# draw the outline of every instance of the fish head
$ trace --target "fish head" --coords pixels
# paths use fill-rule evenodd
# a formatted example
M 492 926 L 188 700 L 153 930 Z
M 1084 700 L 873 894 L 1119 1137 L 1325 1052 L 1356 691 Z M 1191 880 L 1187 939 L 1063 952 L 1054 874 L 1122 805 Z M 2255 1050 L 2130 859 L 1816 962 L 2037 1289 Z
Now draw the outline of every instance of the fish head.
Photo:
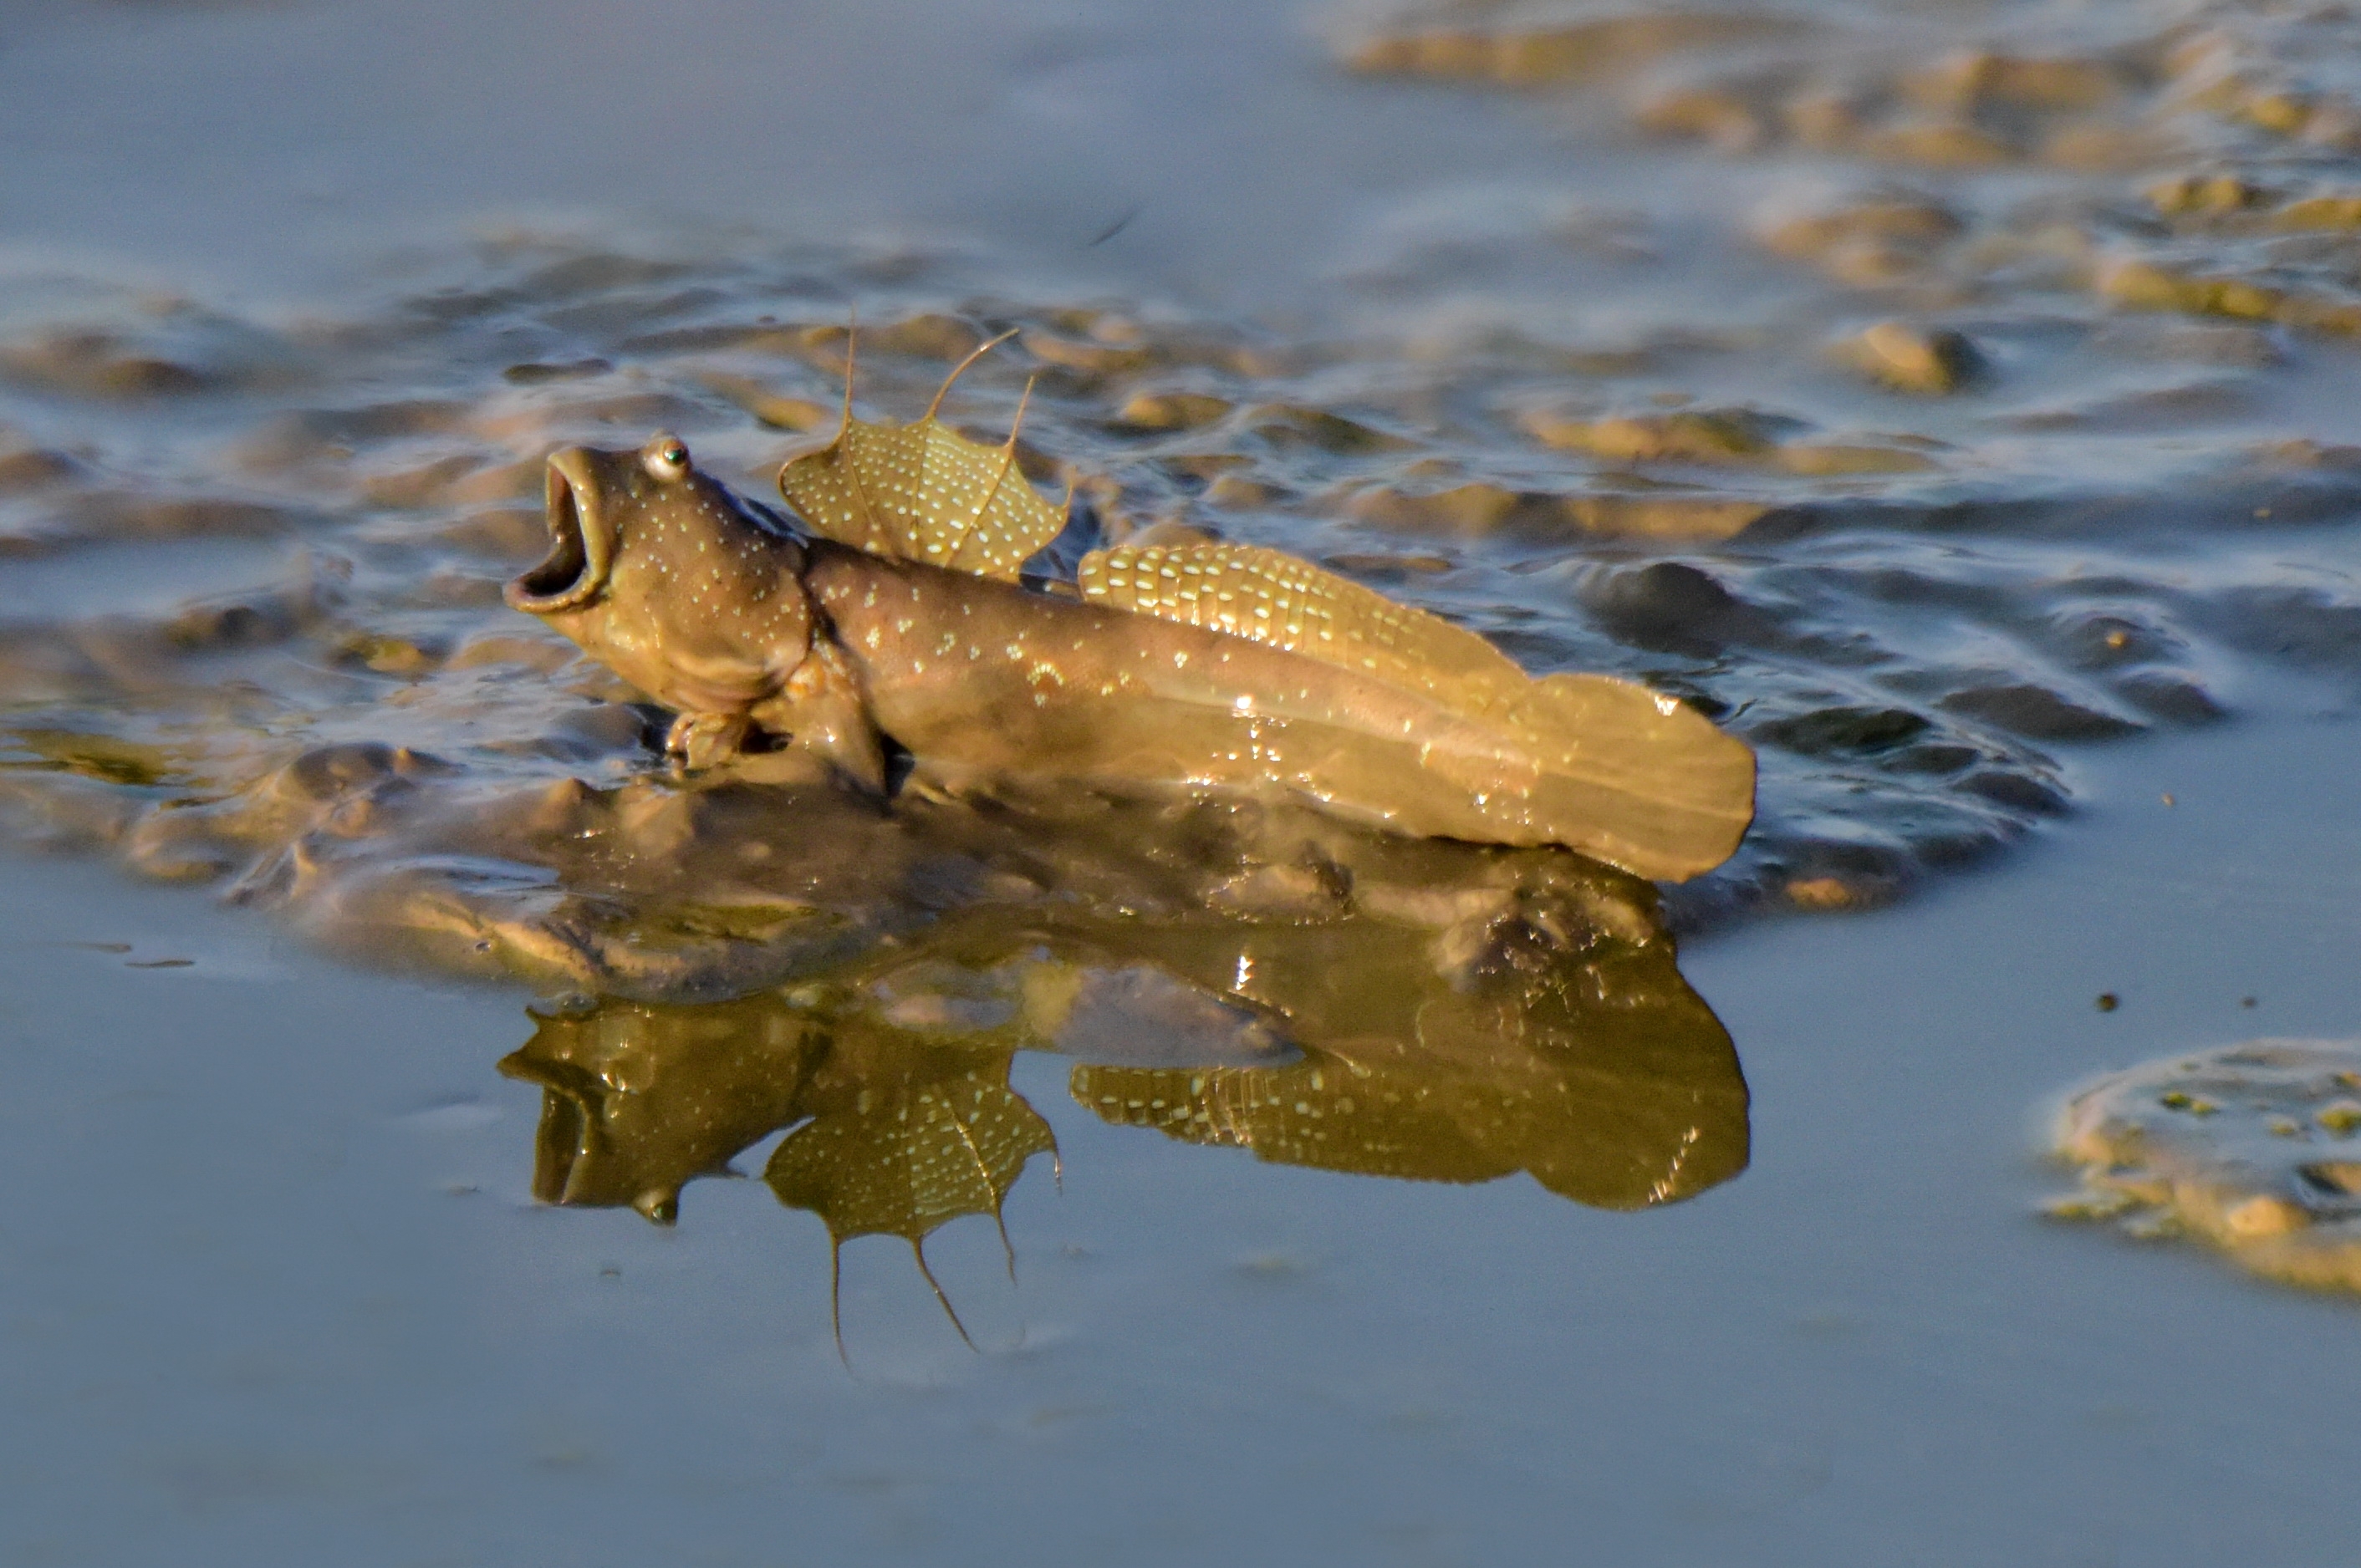
M 539 617 L 643 688 L 663 696 L 664 666 L 686 658 L 707 660 L 726 646 L 759 662 L 779 649 L 797 655 L 809 640 L 812 610 L 800 585 L 805 553 L 791 536 L 760 518 L 728 487 L 697 468 L 684 442 L 661 431 L 636 451 L 566 446 L 549 456 L 544 475 L 544 505 L 550 548 L 543 560 L 505 585 L 504 598 L 511 608 Z

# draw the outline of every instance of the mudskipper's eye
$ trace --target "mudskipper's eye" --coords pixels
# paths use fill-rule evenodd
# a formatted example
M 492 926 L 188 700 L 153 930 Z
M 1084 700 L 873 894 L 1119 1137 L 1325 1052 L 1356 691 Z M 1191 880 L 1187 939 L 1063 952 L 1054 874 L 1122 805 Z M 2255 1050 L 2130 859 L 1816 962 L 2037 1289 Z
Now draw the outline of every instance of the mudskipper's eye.
M 678 480 L 690 471 L 690 455 L 684 443 L 668 434 L 658 434 L 642 450 L 642 464 L 654 477 L 665 480 Z

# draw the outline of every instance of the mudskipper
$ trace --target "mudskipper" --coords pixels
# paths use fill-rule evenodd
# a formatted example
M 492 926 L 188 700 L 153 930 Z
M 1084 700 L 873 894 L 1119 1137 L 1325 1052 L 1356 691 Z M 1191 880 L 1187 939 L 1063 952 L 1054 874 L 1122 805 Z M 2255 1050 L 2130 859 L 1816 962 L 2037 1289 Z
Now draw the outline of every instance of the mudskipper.
M 1403 834 L 1512 845 L 1560 844 L 1647 878 L 1685 881 L 1731 854 L 1752 817 L 1752 751 L 1674 697 L 1589 674 L 1531 677 L 1481 637 L 1278 551 L 1210 540 L 1091 552 L 1071 585 L 1027 583 L 1018 573 L 1066 524 L 1016 468 L 1016 433 L 998 449 L 967 440 L 928 414 L 901 426 L 852 418 L 850 364 L 843 421 L 829 446 L 786 464 L 779 482 L 795 519 L 782 525 L 696 468 L 683 442 L 661 433 L 635 454 L 569 447 L 550 457 L 545 485 L 550 554 L 508 586 L 508 603 L 541 617 L 678 716 L 666 747 L 689 768 L 714 766 L 744 751 L 778 751 L 880 792 L 897 749 L 925 785 L 958 794 L 1048 782 L 1279 794 Z

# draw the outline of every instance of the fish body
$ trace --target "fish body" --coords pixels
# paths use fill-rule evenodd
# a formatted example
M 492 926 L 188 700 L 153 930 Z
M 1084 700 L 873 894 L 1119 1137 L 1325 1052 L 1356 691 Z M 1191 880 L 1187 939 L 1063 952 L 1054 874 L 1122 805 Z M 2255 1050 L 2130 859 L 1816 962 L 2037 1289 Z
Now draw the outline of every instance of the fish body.
M 1752 753 L 1677 701 L 1602 676 L 1528 677 L 1478 638 L 1279 555 L 1232 548 L 1101 554 L 1085 562 L 1082 601 L 1005 579 L 785 532 L 689 465 L 681 444 L 662 435 L 636 455 L 569 448 L 550 460 L 551 556 L 509 587 L 510 603 L 544 618 L 652 697 L 681 712 L 669 743 L 692 767 L 722 759 L 763 734 L 882 789 L 887 740 L 909 751 L 918 775 L 954 792 L 1040 778 L 1286 793 L 1404 834 L 1516 845 L 1563 844 L 1644 876 L 1679 881 L 1725 860 L 1752 817 Z
M 1084 782 L 1157 782 L 1246 790 L 1279 789 L 1401 833 L 1522 845 L 1564 842 L 1630 869 L 1653 862 L 1647 843 L 1672 809 L 1556 778 L 1497 728 L 1380 680 L 1217 630 L 1159 620 L 915 563 L 885 560 L 823 542 L 811 546 L 804 585 L 827 620 L 878 726 L 913 753 L 920 766 L 953 790 L 1044 772 Z M 1697 717 L 1676 706 L 1657 711 L 1653 696 L 1642 698 L 1665 729 Z

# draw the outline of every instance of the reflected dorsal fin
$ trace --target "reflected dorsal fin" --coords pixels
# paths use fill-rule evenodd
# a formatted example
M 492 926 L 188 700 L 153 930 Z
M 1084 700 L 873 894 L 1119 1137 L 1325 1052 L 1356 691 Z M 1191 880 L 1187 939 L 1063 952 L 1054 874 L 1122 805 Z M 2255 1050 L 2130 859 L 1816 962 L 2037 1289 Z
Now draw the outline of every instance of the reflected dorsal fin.
M 845 1241 L 872 1234 L 899 1235 L 912 1245 L 919 1271 L 963 1342 L 975 1344 L 924 1255 L 923 1243 L 935 1230 L 961 1216 L 989 1213 L 998 1224 L 1010 1190 L 1034 1155 L 1057 1152 L 1055 1137 L 1046 1121 L 1006 1083 L 1011 1051 L 944 1075 L 868 1086 L 852 1104 L 825 1111 L 787 1135 L 773 1152 L 763 1177 L 782 1203 L 818 1214 L 831 1238 L 831 1299 L 840 1354 L 843 1354 L 838 1255 Z

